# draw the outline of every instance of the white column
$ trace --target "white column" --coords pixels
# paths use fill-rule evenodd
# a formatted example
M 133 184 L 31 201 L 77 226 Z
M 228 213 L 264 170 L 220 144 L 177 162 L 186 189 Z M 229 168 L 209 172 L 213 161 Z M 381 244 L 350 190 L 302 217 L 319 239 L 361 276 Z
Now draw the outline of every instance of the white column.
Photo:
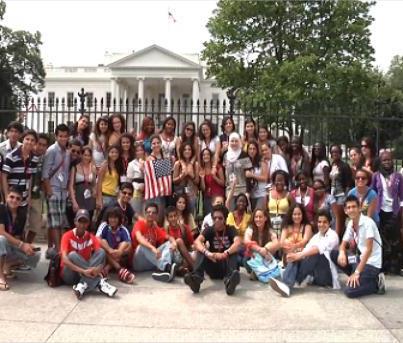
M 167 107 L 166 111 L 169 112 L 171 111 L 171 78 L 165 78 L 165 98 L 167 101 Z
M 197 112 L 197 101 L 198 101 L 200 96 L 199 85 L 199 81 L 196 77 L 195 79 L 192 79 L 192 97 L 193 105 L 192 112 Z
M 118 109 L 120 105 L 121 91 L 121 81 L 118 79 L 116 79 L 116 108 Z
M 138 98 L 141 103 L 142 109 L 144 109 L 144 78 L 138 78 Z
M 113 98 L 117 97 L 116 96 L 117 86 L 116 80 L 115 78 L 111 78 L 111 97 L 113 102 Z

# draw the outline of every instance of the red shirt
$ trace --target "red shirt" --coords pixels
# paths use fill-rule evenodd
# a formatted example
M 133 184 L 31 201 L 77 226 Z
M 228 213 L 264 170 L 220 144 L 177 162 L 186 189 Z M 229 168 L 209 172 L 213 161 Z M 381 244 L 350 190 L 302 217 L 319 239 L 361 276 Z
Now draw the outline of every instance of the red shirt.
M 101 248 L 99 240 L 91 233 L 87 231 L 85 233 L 82 237 L 78 237 L 75 233 L 77 229 L 73 229 L 66 232 L 63 236 L 61 242 L 61 254 L 66 253 L 67 255 L 71 252 L 74 251 L 81 255 L 84 259 L 88 261 L 93 253 L 94 252 Z M 63 268 L 63 259 L 61 262 L 61 268 Z
M 209 175 L 206 175 L 204 180 L 206 189 L 205 194 L 210 197 L 217 196 L 224 196 L 225 194 L 225 190 L 223 186 L 219 185 L 215 179 L 214 178 L 212 174 L 207 174 Z M 218 163 L 217 168 L 217 173 L 222 167 Z
M 168 234 L 175 239 L 181 238 L 183 239 L 186 246 L 189 247 L 193 244 L 194 240 L 192 232 L 189 226 L 185 224 L 184 227 L 184 233 L 182 236 L 182 232 L 180 227 L 179 226 L 175 227 L 168 226 Z
M 155 247 L 157 247 L 161 245 L 169 239 L 168 235 L 165 230 L 158 226 L 152 227 L 148 226 L 145 220 L 138 220 L 135 224 L 132 231 L 131 235 L 133 247 L 134 251 L 139 244 L 136 237 L 136 232 L 140 231 L 144 238 Z

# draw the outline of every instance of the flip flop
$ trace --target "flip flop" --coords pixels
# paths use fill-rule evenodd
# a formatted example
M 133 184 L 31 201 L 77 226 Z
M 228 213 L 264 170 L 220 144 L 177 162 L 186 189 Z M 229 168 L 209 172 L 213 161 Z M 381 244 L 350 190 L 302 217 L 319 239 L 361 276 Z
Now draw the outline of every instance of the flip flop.
M 8 291 L 10 288 L 7 282 L 0 282 L 0 291 Z

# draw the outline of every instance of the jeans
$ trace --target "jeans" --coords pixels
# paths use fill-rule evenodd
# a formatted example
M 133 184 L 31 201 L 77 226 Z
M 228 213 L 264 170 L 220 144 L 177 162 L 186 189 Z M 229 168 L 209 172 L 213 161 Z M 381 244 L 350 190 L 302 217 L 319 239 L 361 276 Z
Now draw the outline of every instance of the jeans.
M 226 279 L 231 275 L 233 271 L 238 269 L 238 254 L 234 254 L 230 255 L 228 259 L 221 261 L 214 262 L 209 259 L 199 252 L 197 252 L 196 260 L 193 274 L 196 275 L 202 279 L 204 278 L 204 271 L 209 275 L 211 279 Z
M 6 257 L 6 260 L 13 261 L 20 261 L 26 265 L 32 268 L 36 267 L 40 259 L 40 252 L 36 252 L 34 255 L 30 256 L 26 255 L 22 250 L 14 246 L 9 243 L 5 236 L 0 235 L 0 257 Z
M 141 245 L 138 245 L 135 251 L 133 258 L 133 270 L 137 272 L 153 270 L 158 269 L 162 271 L 164 270 L 168 264 L 172 264 L 172 254 L 170 248 L 170 242 L 166 242 L 157 248 L 161 252 L 161 256 L 158 260 L 154 253 L 148 248 Z
M 282 279 L 289 287 L 293 287 L 296 282 L 300 283 L 309 275 L 314 278 L 314 284 L 321 286 L 332 286 L 333 282 L 332 276 L 330 268 L 329 262 L 325 256 L 321 254 L 310 256 L 300 261 L 294 262 L 289 263 L 285 269 Z
M 83 258 L 80 254 L 74 251 L 69 253 L 68 256 L 69 260 L 75 265 L 81 267 L 79 268 L 87 269 L 91 267 L 97 267 L 105 264 L 105 257 L 106 255 L 104 249 L 100 249 L 93 253 L 93 254 L 88 261 Z M 70 285 L 74 285 L 80 282 L 84 282 L 87 283 L 89 291 L 95 289 L 98 285 L 102 277 L 99 276 L 92 278 L 87 277 L 82 275 L 77 272 L 73 271 L 64 265 L 62 274 L 62 278 L 65 284 Z
M 361 272 L 359 280 L 360 285 L 354 288 L 347 285 L 344 290 L 345 295 L 350 298 L 355 298 L 360 297 L 366 295 L 377 293 L 378 289 L 378 276 L 380 272 L 380 269 L 368 264 L 366 264 L 363 271 Z M 337 259 L 339 255 L 339 251 L 332 251 L 330 256 L 333 262 L 339 266 L 339 267 L 345 274 L 350 275 L 353 273 L 357 266 L 357 264 L 350 264 L 347 260 L 347 264 L 344 268 L 337 264 Z

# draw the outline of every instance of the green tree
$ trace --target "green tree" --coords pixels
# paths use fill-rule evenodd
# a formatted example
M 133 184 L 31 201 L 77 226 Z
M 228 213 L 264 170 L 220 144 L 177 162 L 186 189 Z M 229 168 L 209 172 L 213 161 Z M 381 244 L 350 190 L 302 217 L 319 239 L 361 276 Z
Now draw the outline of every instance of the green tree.
M 372 3 L 368 2 L 346 0 L 328 1 L 250 1 L 220 0 L 214 13 L 207 25 L 211 39 L 204 44 L 203 57 L 208 66 L 208 74 L 214 77 L 219 87 L 236 87 L 244 109 L 257 116 L 262 116 L 269 122 L 279 115 L 284 119 L 293 119 L 288 121 L 288 130 L 292 133 L 297 128 L 309 125 L 314 133 L 318 120 L 311 122 L 302 116 L 311 115 L 366 113 L 374 111 L 374 101 L 376 94 L 376 74 L 372 71 L 373 51 L 370 41 L 370 32 L 369 27 L 373 20 L 369 13 Z M 345 132 L 329 124 L 325 133 L 332 136 L 333 141 L 350 141 L 353 130 Z M 352 127 L 356 127 L 361 120 L 350 115 Z
M 37 93 L 44 85 L 45 73 L 39 47 L 42 45 L 40 32 L 31 33 L 26 31 L 14 31 L 7 27 L 1 25 L 6 9 L 6 5 L 4 0 L 0 0 L 0 96 L 3 101 L 3 106 L 8 110 L 15 110 L 17 98 L 27 99 L 29 95 Z M 15 119 L 15 112 L 2 113 L 0 117 L 0 127 L 6 126 L 10 120 Z M 4 99 L 7 99 L 7 103 L 4 103 Z

